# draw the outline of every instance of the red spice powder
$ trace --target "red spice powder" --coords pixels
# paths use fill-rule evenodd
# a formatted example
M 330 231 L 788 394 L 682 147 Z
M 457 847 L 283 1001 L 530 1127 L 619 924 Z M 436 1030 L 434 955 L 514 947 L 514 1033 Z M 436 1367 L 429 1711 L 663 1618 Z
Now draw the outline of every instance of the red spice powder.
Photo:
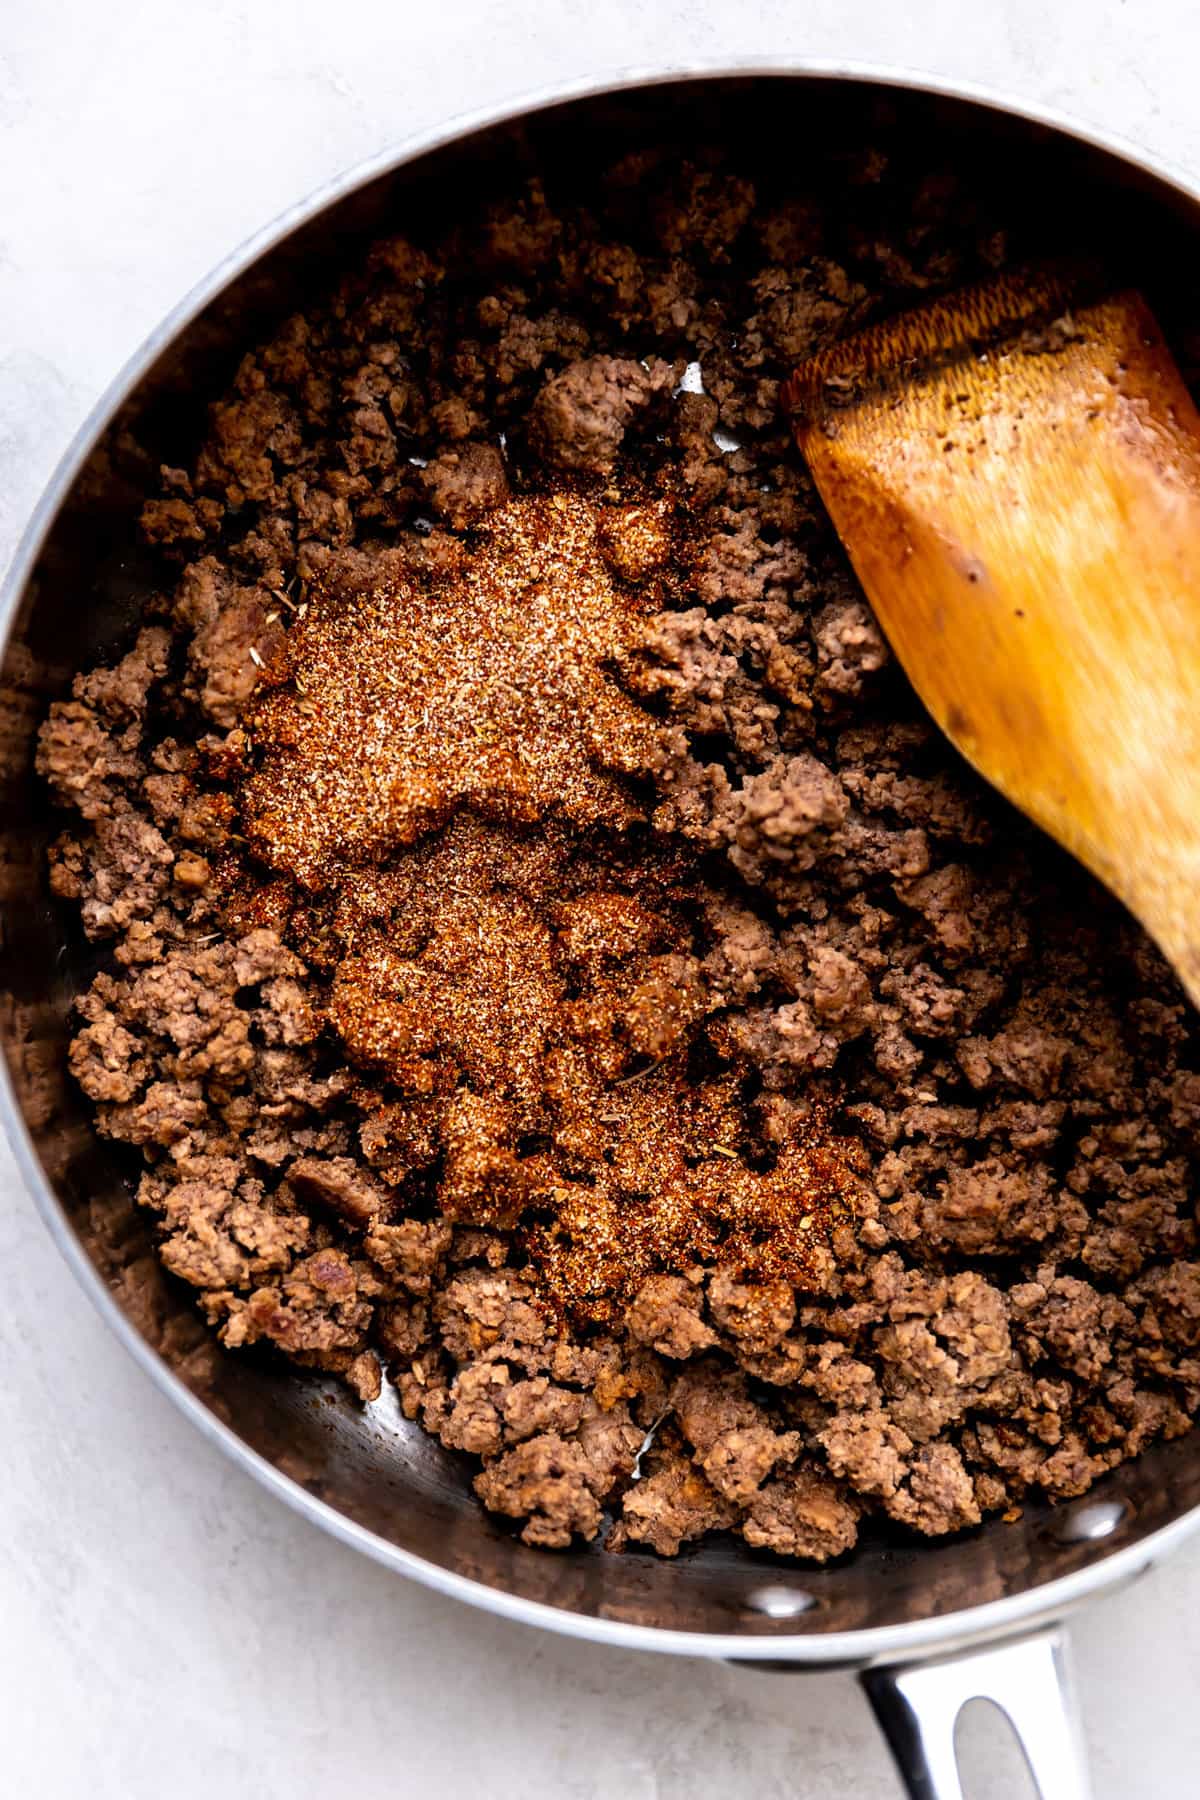
M 620 674 L 647 613 L 660 606 L 676 553 L 668 503 L 645 506 L 560 494 L 513 501 L 496 514 L 467 564 L 445 578 L 388 575 L 364 591 L 317 590 L 287 636 L 288 679 L 259 703 L 240 800 L 243 831 L 260 873 L 243 861 L 235 905 L 247 918 L 293 894 L 292 939 L 330 975 L 324 1019 L 349 1061 L 382 1082 L 394 1183 L 431 1192 L 440 1213 L 463 1223 L 518 1231 L 529 1271 L 547 1308 L 598 1325 L 618 1319 L 648 1275 L 719 1263 L 751 1283 L 826 1287 L 834 1263 L 833 1236 L 852 1219 L 858 1183 L 852 1146 L 837 1141 L 820 1111 L 765 1155 L 703 976 L 692 853 L 648 842 L 629 774 L 648 772 L 669 749 L 669 733 L 624 688 Z

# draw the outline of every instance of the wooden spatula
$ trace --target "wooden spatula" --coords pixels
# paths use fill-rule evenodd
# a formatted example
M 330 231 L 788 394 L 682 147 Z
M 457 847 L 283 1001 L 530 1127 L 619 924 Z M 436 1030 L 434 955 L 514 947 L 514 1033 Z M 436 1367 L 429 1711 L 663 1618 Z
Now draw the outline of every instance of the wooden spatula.
M 878 618 L 915 688 L 942 729 L 984 776 L 1095 873 L 1127 904 L 1171 961 L 1192 1001 L 1200 1006 L 1200 418 L 1144 300 L 1128 293 L 1072 305 L 1066 281 L 1039 276 L 997 280 L 870 329 L 803 365 L 783 390 L 796 437 Z

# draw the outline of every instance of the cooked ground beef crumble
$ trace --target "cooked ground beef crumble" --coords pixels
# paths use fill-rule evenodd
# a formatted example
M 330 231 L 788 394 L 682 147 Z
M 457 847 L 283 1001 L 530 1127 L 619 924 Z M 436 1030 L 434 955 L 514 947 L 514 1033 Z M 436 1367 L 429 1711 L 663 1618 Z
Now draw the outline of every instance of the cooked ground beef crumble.
M 1184 1432 L 1200 1402 L 1200 1277 L 1192 1187 L 1200 1092 L 1190 1017 L 1168 969 L 1129 918 L 976 780 L 924 719 L 852 581 L 778 414 L 777 385 L 797 361 L 862 322 L 1004 262 L 1006 236 L 949 174 L 914 176 L 873 153 L 829 160 L 809 191 L 763 187 L 721 165 L 639 153 L 581 201 L 527 190 L 425 246 L 395 238 L 245 359 L 191 467 L 167 469 L 141 520 L 170 574 L 124 657 L 79 677 L 42 728 L 38 767 L 75 819 L 51 850 L 51 883 L 110 955 L 80 1002 L 70 1064 L 105 1133 L 141 1150 L 140 1200 L 157 1219 L 161 1255 L 230 1349 L 262 1342 L 374 1399 L 392 1379 L 408 1416 L 478 1462 L 477 1495 L 537 1545 L 597 1537 L 670 1555 L 709 1531 L 735 1531 L 752 1547 L 821 1561 L 849 1549 L 870 1514 L 926 1534 L 953 1532 L 1037 1494 L 1072 1496 L 1155 1438 Z

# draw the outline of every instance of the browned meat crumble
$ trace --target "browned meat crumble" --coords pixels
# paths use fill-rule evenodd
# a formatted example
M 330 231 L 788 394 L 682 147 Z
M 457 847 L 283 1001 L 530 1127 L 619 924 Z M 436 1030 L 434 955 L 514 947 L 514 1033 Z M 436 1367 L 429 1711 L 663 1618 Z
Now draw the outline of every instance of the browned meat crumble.
M 1191 1020 L 1166 967 L 1127 917 L 976 782 L 923 719 L 845 568 L 777 412 L 777 384 L 795 362 L 868 317 L 1000 265 L 1006 239 L 946 174 L 912 176 L 880 154 L 830 165 L 809 193 L 756 186 L 718 163 L 631 157 L 583 202 L 548 197 L 540 182 L 431 245 L 392 239 L 244 360 L 191 467 L 167 470 L 142 519 L 169 572 L 134 644 L 117 664 L 83 673 L 43 726 L 38 767 L 73 818 L 51 852 L 51 883 L 111 957 L 79 1004 L 70 1064 L 106 1135 L 137 1147 L 163 1258 L 230 1349 L 263 1343 L 373 1399 L 393 1380 L 408 1416 L 478 1462 L 477 1495 L 539 1546 L 598 1536 L 668 1554 L 714 1530 L 786 1556 L 825 1559 L 848 1550 L 869 1515 L 930 1535 L 957 1531 L 1032 1494 L 1072 1496 L 1155 1438 L 1184 1432 L 1200 1402 L 1200 1277 L 1192 1183 L 1200 1094 Z

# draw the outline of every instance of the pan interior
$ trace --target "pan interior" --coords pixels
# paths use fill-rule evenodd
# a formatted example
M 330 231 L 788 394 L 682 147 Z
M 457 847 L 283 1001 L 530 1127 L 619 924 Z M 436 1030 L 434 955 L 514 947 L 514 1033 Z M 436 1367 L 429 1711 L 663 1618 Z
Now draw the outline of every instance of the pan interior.
M 135 522 L 146 471 L 184 461 L 203 424 L 197 397 L 221 391 L 243 350 L 382 229 L 405 230 L 423 218 L 450 218 L 464 197 L 506 188 L 535 164 L 586 173 L 644 141 L 752 146 L 755 156 L 803 161 L 805 146 L 838 138 L 851 147 L 868 142 L 881 117 L 927 140 L 936 159 L 1006 183 L 1014 206 L 1041 208 L 1051 238 L 1058 218 L 1133 266 L 1168 328 L 1186 302 L 1174 282 L 1197 238 L 1197 208 L 1112 156 L 985 107 L 857 82 L 799 76 L 677 82 L 554 106 L 423 156 L 346 193 L 278 242 L 179 332 L 110 422 L 55 516 L 35 570 L 17 597 L 4 662 L 0 766 L 3 1037 L 13 1083 L 51 1198 L 135 1334 L 235 1436 L 294 1483 L 370 1533 L 384 1559 L 399 1551 L 513 1597 L 619 1625 L 754 1639 L 750 1653 L 770 1656 L 772 1638 L 803 1636 L 815 1660 L 830 1634 L 906 1625 L 1015 1596 L 1135 1544 L 1200 1502 L 1200 1465 L 1189 1437 L 1121 1468 L 1072 1509 L 1028 1508 L 1021 1519 L 927 1546 L 876 1535 L 840 1563 L 820 1570 L 755 1556 L 739 1543 L 714 1541 L 670 1564 L 636 1552 L 614 1557 L 595 1547 L 554 1554 L 529 1550 L 473 1501 L 467 1466 L 402 1417 L 392 1389 L 364 1411 L 332 1384 L 304 1379 L 261 1358 L 220 1353 L 197 1320 L 189 1293 L 160 1270 L 131 1197 L 130 1163 L 96 1135 L 64 1072 L 69 1003 L 93 973 L 93 953 L 46 889 L 44 847 L 56 824 L 31 769 L 32 737 L 49 701 L 67 690 L 73 671 L 117 645 L 159 572 L 139 550 Z

